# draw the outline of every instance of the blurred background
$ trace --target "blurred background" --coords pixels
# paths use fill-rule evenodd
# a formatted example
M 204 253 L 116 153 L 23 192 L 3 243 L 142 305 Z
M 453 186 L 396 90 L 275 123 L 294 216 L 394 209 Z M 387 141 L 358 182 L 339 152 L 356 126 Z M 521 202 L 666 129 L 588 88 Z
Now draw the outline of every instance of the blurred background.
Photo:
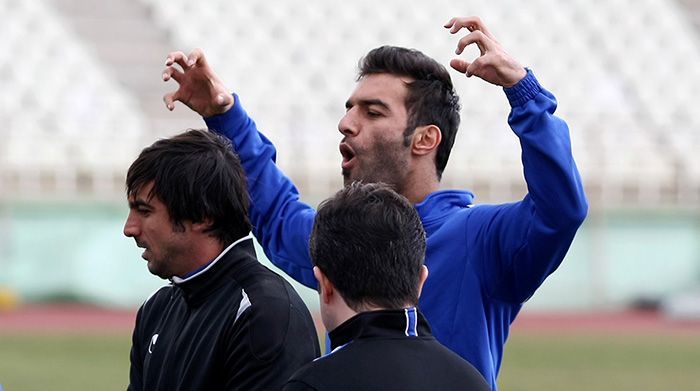
M 523 315 L 554 322 L 550 315 L 596 314 L 624 323 L 618 314 L 641 311 L 663 324 L 688 325 L 700 319 L 700 113 L 693 98 L 700 89 L 700 0 L 631 0 L 433 1 L 212 0 L 199 2 L 180 0 L 0 0 L 0 313 L 0 331 L 17 314 L 58 302 L 64 314 L 77 303 L 111 314 L 131 314 L 163 281 L 149 274 L 133 241 L 123 236 L 122 227 L 128 211 L 124 189 L 125 171 L 143 147 L 189 128 L 202 128 L 205 123 L 181 104 L 167 112 L 160 97 L 177 86 L 160 79 L 169 51 L 202 48 L 223 80 L 236 93 L 261 130 L 278 146 L 278 164 L 297 184 L 304 200 L 315 205 L 341 187 L 338 122 L 355 81 L 357 60 L 369 50 L 384 43 L 416 48 L 447 65 L 462 34 L 453 37 L 441 26 L 453 16 L 479 14 L 509 53 L 534 71 L 541 83 L 559 98 L 559 114 L 570 126 L 574 152 L 590 202 L 590 213 L 564 262 L 527 304 Z M 441 186 L 473 190 L 478 204 L 521 199 L 525 193 L 518 141 L 507 126 L 508 103 L 500 88 L 451 72 L 462 100 L 462 125 Z M 0 383 L 7 389 L 47 389 L 29 381 L 43 370 L 29 370 L 13 358 L 29 354 L 27 347 L 38 335 L 9 338 L 17 332 L 0 332 Z M 680 363 L 668 366 L 680 389 L 700 389 L 700 352 L 668 353 Z M 125 388 L 130 317 L 114 342 L 116 367 L 107 358 L 104 366 L 123 382 L 109 387 Z M 502 378 L 514 380 L 519 368 L 532 374 L 530 351 L 543 342 L 519 346 L 514 336 L 512 349 L 524 346 L 522 364 L 505 361 Z M 654 352 L 638 372 L 653 376 L 664 356 Z M 95 351 L 78 354 L 97 366 L 96 353 L 109 350 L 96 338 Z M 313 311 L 318 306 L 315 292 L 295 284 Z M 657 389 L 645 377 L 632 388 L 616 383 L 617 389 Z M 25 318 L 49 331 L 58 327 L 38 316 Z M 547 384 L 519 380 L 513 389 L 543 388 Z M 581 357 L 583 347 L 563 351 L 567 357 Z M 61 340 L 57 351 L 73 350 L 71 343 Z M 580 377 L 576 367 L 560 381 Z M 700 331 L 683 329 L 697 343 Z M 463 56 L 472 59 L 479 53 L 470 47 Z

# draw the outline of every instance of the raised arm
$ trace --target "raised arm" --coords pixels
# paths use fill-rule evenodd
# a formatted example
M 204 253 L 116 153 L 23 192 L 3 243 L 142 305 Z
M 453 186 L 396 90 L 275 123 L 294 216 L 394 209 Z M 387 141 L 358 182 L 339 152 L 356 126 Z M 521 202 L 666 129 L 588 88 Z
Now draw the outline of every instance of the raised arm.
M 246 113 L 237 97 L 231 94 L 210 66 L 201 50 L 196 50 L 187 55 L 181 52 L 170 53 L 167 58 L 163 81 L 174 79 L 178 84 L 178 89 L 165 95 L 164 102 L 171 111 L 178 100 L 203 116 L 210 130 L 218 132 L 231 140 L 246 172 L 251 202 L 249 215 L 253 228 L 253 232 L 270 260 L 296 280 L 309 287 L 315 288 L 316 284 L 308 251 L 308 240 L 316 213 L 310 206 L 300 202 L 298 192 L 294 185 L 275 164 L 276 152 L 274 145 L 258 131 L 254 122 Z
M 508 121 L 521 143 L 524 174 L 529 192 L 522 201 L 511 204 L 475 207 L 466 229 L 476 233 L 474 242 L 469 244 L 476 256 L 480 273 L 490 295 L 495 298 L 518 303 L 527 300 L 547 276 L 559 266 L 587 212 L 587 204 L 580 176 L 572 155 L 568 125 L 555 115 L 556 103 L 554 96 L 539 85 L 533 74 L 508 55 L 479 18 L 475 17 L 453 18 L 446 26 L 453 34 L 465 27 L 471 32 L 460 40 L 456 51 L 459 55 L 467 45 L 476 44 L 482 54 L 472 62 L 456 59 L 450 63 L 453 68 L 469 76 L 474 75 L 496 85 L 503 86 L 511 107 Z M 475 225 L 476 221 L 489 221 L 489 224 Z

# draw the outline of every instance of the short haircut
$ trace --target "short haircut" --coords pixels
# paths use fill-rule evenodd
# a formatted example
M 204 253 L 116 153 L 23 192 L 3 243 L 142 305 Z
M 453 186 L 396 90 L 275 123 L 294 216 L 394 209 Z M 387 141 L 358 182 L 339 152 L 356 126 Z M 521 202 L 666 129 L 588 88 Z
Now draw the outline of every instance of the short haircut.
M 365 57 L 360 60 L 358 80 L 368 75 L 377 74 L 388 74 L 408 77 L 415 80 L 407 85 L 408 93 L 405 104 L 408 114 L 407 126 L 404 132 L 404 141 L 405 147 L 409 145 L 411 137 L 418 126 L 435 125 L 440 128 L 442 135 L 442 141 L 438 147 L 435 164 L 437 176 L 440 180 L 448 161 L 460 123 L 460 107 L 459 98 L 455 91 L 449 74 L 445 67 L 430 57 L 417 50 L 392 46 L 381 46 L 370 51 Z
M 397 193 L 387 185 L 381 183 L 365 184 L 356 181 L 319 205 L 310 239 L 310 254 L 313 264 L 321 270 L 340 293 L 348 306 L 358 312 L 366 305 L 389 309 L 397 309 L 417 304 L 421 269 L 425 258 L 426 235 L 416 209 L 405 197 Z
M 249 234 L 251 227 L 248 216 L 249 199 L 245 174 L 238 157 L 233 151 L 230 141 L 214 133 L 204 130 L 190 130 L 170 138 L 159 140 L 143 150 L 127 171 L 126 190 L 128 196 L 134 196 L 143 188 L 153 181 L 153 188 L 149 197 L 157 196 L 166 206 L 175 229 L 183 229 L 183 222 L 187 220 L 198 224 L 210 219 L 211 225 L 206 231 L 222 243 L 227 245 Z

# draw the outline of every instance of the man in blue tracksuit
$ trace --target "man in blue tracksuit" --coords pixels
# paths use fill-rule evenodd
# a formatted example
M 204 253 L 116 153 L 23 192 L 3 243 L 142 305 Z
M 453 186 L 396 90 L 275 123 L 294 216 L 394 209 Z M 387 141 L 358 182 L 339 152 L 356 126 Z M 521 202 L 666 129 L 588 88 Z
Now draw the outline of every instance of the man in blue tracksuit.
M 371 50 L 361 63 L 357 87 L 346 103 L 346 113 L 340 121 L 342 170 L 346 185 L 355 181 L 388 183 L 415 204 L 427 234 L 426 265 L 430 271 L 419 304 L 439 341 L 469 361 L 479 370 L 494 389 L 509 328 L 524 303 L 560 264 L 587 212 L 587 204 L 579 174 L 572 156 L 568 128 L 564 121 L 554 116 L 556 101 L 553 95 L 542 88 L 532 73 L 507 54 L 478 17 L 461 17 L 450 20 L 445 26 L 453 34 L 466 28 L 470 32 L 459 41 L 457 55 L 468 45 L 477 45 L 482 54 L 471 63 L 456 57 L 450 64 L 457 71 L 503 87 L 511 107 L 508 123 L 522 144 L 522 159 L 528 194 L 518 203 L 473 206 L 473 195 L 468 191 L 439 190 L 439 184 L 459 123 L 459 103 L 448 73 L 444 67 L 418 51 L 386 46 Z M 176 101 L 181 101 L 204 117 L 209 128 L 231 139 L 246 169 L 252 202 L 250 214 L 255 234 L 271 261 L 298 281 L 312 288 L 316 287 L 307 245 L 316 210 L 300 201 L 296 188 L 275 164 L 275 148 L 246 114 L 237 96 L 230 94 L 208 65 L 201 51 L 197 50 L 189 55 L 179 52 L 169 54 L 163 80 L 176 79 L 179 89 L 164 96 L 165 105 L 172 110 Z

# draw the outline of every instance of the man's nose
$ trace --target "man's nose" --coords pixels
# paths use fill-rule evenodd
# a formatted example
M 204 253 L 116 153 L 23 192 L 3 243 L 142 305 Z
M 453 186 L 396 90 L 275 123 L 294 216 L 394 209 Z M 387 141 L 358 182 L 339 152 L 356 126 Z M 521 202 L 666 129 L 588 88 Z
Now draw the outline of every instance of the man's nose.
M 338 128 L 339 132 L 345 136 L 356 136 L 358 132 L 358 128 L 355 121 L 354 117 L 354 113 L 352 109 L 349 109 L 345 114 L 340 120 L 338 124 Z
M 139 228 L 137 220 L 133 215 L 133 212 L 130 212 L 126 220 L 123 231 L 124 235 L 128 237 L 134 237 L 138 235 L 139 233 Z

